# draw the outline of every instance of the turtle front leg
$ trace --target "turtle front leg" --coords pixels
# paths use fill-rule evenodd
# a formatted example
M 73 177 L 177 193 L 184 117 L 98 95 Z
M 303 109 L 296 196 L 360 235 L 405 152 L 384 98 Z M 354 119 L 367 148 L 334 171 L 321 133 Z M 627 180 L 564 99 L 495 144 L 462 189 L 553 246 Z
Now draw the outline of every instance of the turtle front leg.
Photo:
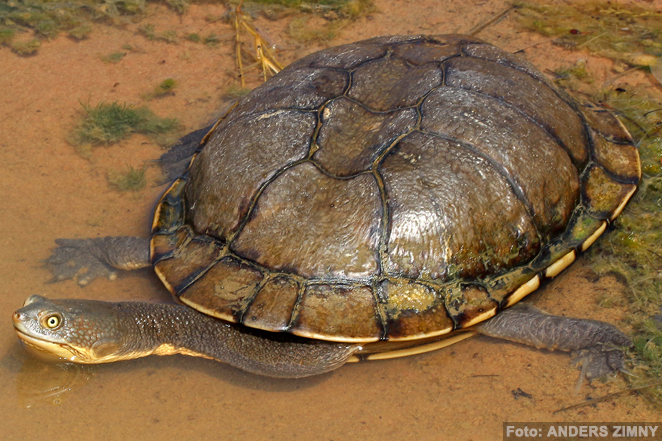
M 164 180 L 160 183 L 172 182 L 183 174 L 189 166 L 192 158 L 197 149 L 199 149 L 205 137 L 215 125 L 213 124 L 207 127 L 194 131 L 182 137 L 166 152 L 156 161 L 160 165 L 164 175 Z
M 551 315 L 525 304 L 519 304 L 503 311 L 493 318 L 475 327 L 475 330 L 482 334 L 542 348 L 572 352 L 574 361 L 581 367 L 580 383 L 583 378 L 598 378 L 617 371 L 624 371 L 624 349 L 633 345 L 632 341 L 613 325 L 595 320 L 571 318 Z
M 146 267 L 151 265 L 150 258 L 150 242 L 149 238 L 129 237 L 102 237 L 104 238 L 81 239 L 59 239 L 55 241 L 58 246 L 47 260 L 55 280 L 73 279 L 80 285 L 86 285 L 95 278 L 104 276 L 112 280 L 116 277 L 116 270 L 132 270 Z

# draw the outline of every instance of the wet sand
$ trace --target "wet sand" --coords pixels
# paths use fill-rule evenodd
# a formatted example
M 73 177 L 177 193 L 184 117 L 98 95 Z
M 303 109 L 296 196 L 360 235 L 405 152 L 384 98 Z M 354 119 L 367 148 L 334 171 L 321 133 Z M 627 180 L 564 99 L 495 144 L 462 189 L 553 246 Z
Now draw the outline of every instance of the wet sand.
M 121 28 L 96 25 L 90 39 L 77 43 L 63 36 L 44 43 L 37 56 L 20 58 L 5 48 L 0 49 L 0 157 L 4 194 L 0 210 L 3 233 L 0 239 L 0 277 L 4 294 L 0 300 L 0 413 L 3 417 L 2 440 L 65 439 L 280 439 L 333 440 L 351 439 L 482 440 L 500 439 L 503 421 L 660 421 L 659 413 L 645 399 L 634 394 L 555 414 L 555 410 L 627 388 L 622 378 L 584 384 L 579 394 L 573 393 L 579 372 L 570 365 L 570 356 L 477 337 L 441 351 L 403 359 L 347 365 L 336 372 L 311 379 L 292 381 L 260 378 L 212 361 L 180 356 L 149 358 L 97 367 L 74 374 L 36 360 L 15 337 L 10 316 L 29 295 L 106 300 L 164 300 L 169 295 L 149 270 L 121 275 L 116 281 L 98 280 L 83 289 L 70 281 L 46 285 L 51 273 L 41 265 L 58 237 L 95 237 L 109 235 L 147 235 L 153 206 L 164 188 L 151 185 L 137 194 L 117 192 L 108 185 L 107 173 L 157 158 L 163 150 L 139 134 L 112 146 L 95 148 L 89 160 L 80 157 L 66 140 L 81 110 L 80 102 L 115 101 L 144 104 L 144 95 L 167 77 L 177 79 L 176 93 L 147 103 L 159 116 L 176 116 L 188 131 L 203 127 L 218 116 L 224 104 L 219 96 L 236 78 L 231 39 L 214 48 L 183 41 L 176 45 L 147 40 L 136 33 L 136 23 Z M 439 1 L 376 1 L 378 10 L 348 26 L 331 44 L 336 45 L 379 35 L 465 32 L 506 8 L 505 1 L 492 0 L 483 2 Z M 597 279 L 580 258 L 571 268 L 526 300 L 553 313 L 605 320 L 630 333 L 617 302 L 610 309 L 596 306 L 605 295 L 623 299 L 624 287 L 612 277 Z M 542 37 L 517 30 L 511 15 L 477 35 L 510 51 L 530 47 L 521 54 L 543 70 L 567 66 L 584 57 L 598 82 L 613 78 L 609 62 L 552 46 Z M 181 33 L 229 35 L 233 31 L 225 22 L 207 23 L 204 16 L 223 14 L 223 6 L 200 4 L 181 17 L 160 6 L 149 6 L 154 13 L 140 24 L 153 23 L 158 31 L 174 29 Z M 284 31 L 290 17 L 279 21 L 257 20 L 256 25 L 277 45 L 279 58 L 287 63 L 322 46 L 294 43 Z M 104 63 L 99 57 L 118 51 L 127 43 L 137 48 L 116 64 Z M 620 84 L 648 83 L 643 73 L 620 77 Z M 43 391 L 53 387 L 66 389 L 49 397 Z M 150 167 L 148 177 L 153 184 L 159 172 Z

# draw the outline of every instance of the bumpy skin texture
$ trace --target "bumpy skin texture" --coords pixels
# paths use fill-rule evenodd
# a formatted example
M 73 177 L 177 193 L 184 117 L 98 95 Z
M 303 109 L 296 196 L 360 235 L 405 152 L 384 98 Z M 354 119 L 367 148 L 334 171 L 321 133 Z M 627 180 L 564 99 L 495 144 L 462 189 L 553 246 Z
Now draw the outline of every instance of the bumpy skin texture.
M 136 237 L 104 237 L 92 239 L 56 239 L 57 247 L 47 261 L 53 273 L 56 280 L 75 279 L 79 285 L 85 285 L 97 277 L 115 278 L 116 270 L 132 270 L 151 266 L 149 251 L 149 239 Z
M 152 246 L 155 271 L 174 295 L 183 302 L 219 318 L 268 331 L 286 331 L 300 336 L 341 341 L 410 340 L 438 335 L 474 324 L 499 312 L 513 292 L 564 255 L 576 249 L 617 212 L 639 182 L 637 151 L 619 121 L 602 109 L 584 107 L 558 90 L 527 62 L 470 36 L 445 36 L 384 37 L 323 50 L 297 61 L 248 95 L 218 123 L 187 172 L 165 193 L 154 220 Z
M 582 370 L 587 379 L 597 378 L 616 371 L 624 370 L 624 354 L 622 349 L 633 346 L 632 341 L 613 325 L 600 321 L 556 316 L 547 314 L 529 305 L 519 303 L 491 319 L 473 328 L 482 334 L 546 349 L 572 352 L 576 362 L 582 365 Z

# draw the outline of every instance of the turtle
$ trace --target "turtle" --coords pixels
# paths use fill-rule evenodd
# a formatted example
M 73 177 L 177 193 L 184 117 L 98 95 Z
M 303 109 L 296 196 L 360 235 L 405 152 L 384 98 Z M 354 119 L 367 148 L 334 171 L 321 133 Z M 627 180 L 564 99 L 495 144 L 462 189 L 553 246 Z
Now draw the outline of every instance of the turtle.
M 212 126 L 189 134 L 163 158 L 173 168 L 183 167 L 156 205 L 150 237 L 110 237 L 59 240 L 49 260 L 55 279 L 74 278 L 81 286 L 100 276 L 115 277 L 116 271 L 151 267 L 175 299 L 175 303 L 109 302 L 30 296 L 13 317 L 16 332 L 25 343 L 74 363 L 102 363 L 151 355 L 184 354 L 215 359 L 255 374 L 294 379 L 329 372 L 352 360 L 388 358 L 433 350 L 477 332 L 545 348 L 578 352 L 588 378 L 624 369 L 624 349 L 633 343 L 611 323 L 553 316 L 518 302 L 567 267 L 603 233 L 636 190 L 642 173 L 638 152 L 628 131 L 610 111 L 562 91 L 528 62 L 479 39 L 464 35 L 381 37 L 325 49 L 299 59 L 241 99 Z

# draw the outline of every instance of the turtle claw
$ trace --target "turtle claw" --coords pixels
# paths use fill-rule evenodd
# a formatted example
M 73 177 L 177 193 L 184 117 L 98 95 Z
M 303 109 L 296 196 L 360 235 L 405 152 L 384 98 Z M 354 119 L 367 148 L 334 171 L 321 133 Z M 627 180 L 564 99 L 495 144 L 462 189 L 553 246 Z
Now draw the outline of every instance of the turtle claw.
M 621 372 L 629 375 L 633 375 L 625 368 L 624 362 L 625 352 L 617 348 L 605 348 L 604 345 L 600 345 L 572 352 L 572 361 L 581 372 L 575 388 L 575 393 L 579 394 L 582 385 L 585 379 L 590 381 L 595 378 L 600 378 L 617 372 Z
M 607 348 L 602 345 L 579 350 L 572 353 L 572 361 L 577 367 L 581 369 L 581 376 L 589 380 L 596 378 L 600 378 L 618 372 L 625 372 L 629 373 L 626 369 L 624 364 L 625 352 L 617 348 Z
M 97 257 L 98 253 L 98 246 L 94 239 L 58 239 L 55 241 L 58 246 L 46 261 L 54 277 L 49 282 L 54 282 L 69 279 L 73 279 L 79 285 L 84 286 L 88 284 L 97 277 L 107 277 L 113 281 L 117 276 L 116 273 L 112 267 Z

